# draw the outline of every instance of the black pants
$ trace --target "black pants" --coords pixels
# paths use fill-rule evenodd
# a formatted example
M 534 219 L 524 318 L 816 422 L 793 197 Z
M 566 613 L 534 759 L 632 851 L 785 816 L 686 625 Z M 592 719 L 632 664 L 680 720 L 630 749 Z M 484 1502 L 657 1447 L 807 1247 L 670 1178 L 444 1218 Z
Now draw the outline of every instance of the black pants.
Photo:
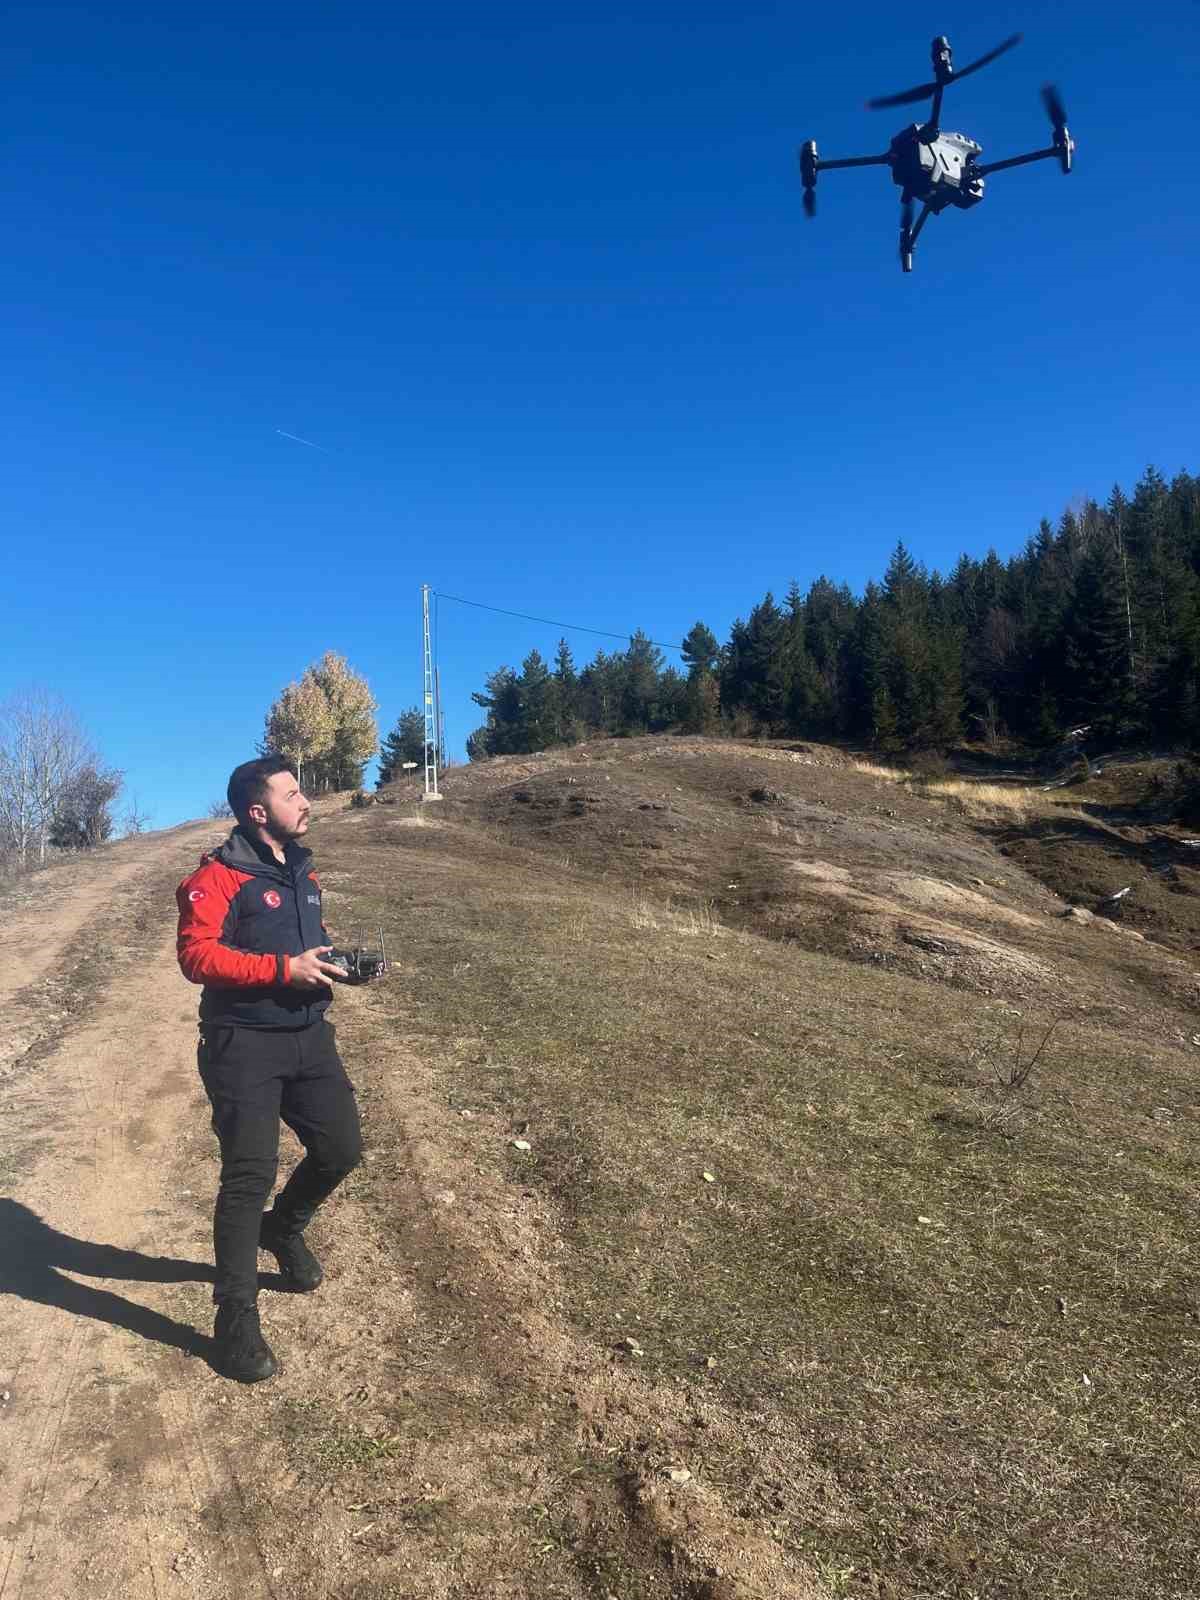
M 257 1251 L 262 1215 L 277 1177 L 280 1120 L 286 1122 L 307 1150 L 275 1202 L 274 1212 L 286 1231 L 303 1229 L 317 1209 L 362 1157 L 361 1133 L 354 1092 L 337 1051 L 334 1026 L 323 1021 L 296 1031 L 274 1031 L 205 1025 L 197 1054 L 200 1073 L 213 1110 L 213 1127 L 220 1143 L 222 1166 L 214 1219 L 215 1300 L 253 1300 L 257 1294 Z

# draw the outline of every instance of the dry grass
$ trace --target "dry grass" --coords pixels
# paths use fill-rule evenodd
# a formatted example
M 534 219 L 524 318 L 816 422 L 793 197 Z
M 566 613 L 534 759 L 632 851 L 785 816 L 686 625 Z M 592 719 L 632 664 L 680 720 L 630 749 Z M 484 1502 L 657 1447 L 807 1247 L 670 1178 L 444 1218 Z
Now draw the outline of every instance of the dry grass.
M 697 906 L 680 908 L 673 911 L 673 921 L 676 931 L 686 936 L 718 937 L 725 931 L 714 914 L 712 901 L 702 901 Z
M 618 1486 L 647 1448 L 669 1445 L 748 1537 L 761 1535 L 843 1595 L 970 1600 L 1177 1600 L 1200 1593 L 1196 1373 L 1200 1331 L 1193 1056 L 1156 1020 L 1136 1016 L 1125 972 L 1137 956 L 1097 934 L 1062 983 L 1076 1004 L 1037 1056 L 1052 1017 L 907 976 L 742 931 L 717 943 L 677 934 L 717 934 L 723 909 L 702 893 L 691 905 L 639 878 L 645 857 L 612 849 L 589 871 L 598 808 L 581 822 L 570 875 L 540 859 L 533 833 L 519 848 L 461 806 L 438 836 L 404 831 L 321 850 L 356 877 L 356 911 L 368 924 L 405 906 L 404 980 L 371 999 L 420 1050 L 443 1100 L 472 1109 L 471 1167 L 536 1199 L 548 1221 L 537 1247 L 562 1322 L 603 1367 L 624 1335 L 636 1336 L 639 1396 L 594 1415 L 606 1472 Z M 628 1554 L 612 1557 L 612 1528 L 564 1511 L 544 1559 L 606 1574 L 607 1593 L 693 1597 L 702 1591 Z M 714 881 L 745 897 L 756 816 L 733 805 L 754 779 L 732 785 L 727 836 L 707 811 L 653 857 L 664 875 L 709 857 Z M 541 1467 L 566 1479 L 580 1467 L 562 1394 L 537 1390 L 507 1397 L 541 1420 Z M 639 813 L 640 791 L 616 814 L 621 768 L 603 794 L 615 828 Z M 564 821 L 548 811 L 547 853 L 562 857 Z M 423 1428 L 454 1427 L 472 1449 L 468 1422 L 423 1416 Z M 849 820 L 836 827 L 847 860 L 855 847 Z M 716 763 L 697 774 L 696 793 L 714 787 Z M 528 1153 L 509 1147 L 513 1127 L 527 1128 Z
M 1024 824 L 1034 815 L 1050 815 L 1060 809 L 1036 788 L 1025 786 L 1011 786 L 960 779 L 941 779 L 923 783 L 917 781 L 913 786 L 916 792 L 927 798 L 952 805 L 960 814 L 979 821 L 1003 821 L 1013 824 Z
M 719 937 L 725 932 L 716 916 L 711 900 L 702 900 L 696 904 L 679 906 L 658 901 L 643 893 L 636 893 L 633 898 L 630 919 L 631 926 L 637 930 L 665 931 L 686 937 Z M 579 937 L 583 929 L 582 919 L 573 919 L 569 924 L 573 937 Z
M 926 778 L 907 770 L 856 761 L 852 769 L 861 775 L 891 784 L 900 785 L 916 796 L 948 805 L 959 814 L 974 821 L 1022 825 L 1037 817 L 1079 816 L 1077 807 L 1054 800 L 1041 786 L 991 783 L 967 778 Z
M 889 783 L 903 783 L 911 780 L 913 775 L 903 769 L 855 760 L 851 767 L 852 771 L 866 777 Z

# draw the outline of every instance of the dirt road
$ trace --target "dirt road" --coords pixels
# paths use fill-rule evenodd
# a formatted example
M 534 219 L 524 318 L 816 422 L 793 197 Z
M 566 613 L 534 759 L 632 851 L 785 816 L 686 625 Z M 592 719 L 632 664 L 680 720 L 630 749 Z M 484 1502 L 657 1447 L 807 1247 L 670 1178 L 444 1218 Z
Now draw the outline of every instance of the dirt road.
M 757 1534 L 736 1533 L 717 1497 L 694 1492 L 684 1515 L 673 1502 L 668 1416 L 707 1426 L 695 1399 L 654 1389 L 572 1334 L 552 1312 L 561 1292 L 539 1199 L 485 1172 L 477 1156 L 483 1123 L 459 1120 L 368 990 L 338 996 L 337 1023 L 368 1131 L 368 1161 L 338 1200 L 336 1221 L 313 1227 L 328 1279 L 318 1296 L 287 1296 L 278 1277 L 262 1275 L 264 1325 L 285 1366 L 275 1381 L 249 1390 L 222 1379 L 211 1367 L 211 1208 L 217 1160 L 194 1060 L 197 991 L 183 982 L 174 959 L 174 886 L 223 829 L 207 821 L 127 842 L 39 875 L 0 907 L 6 955 L 0 982 L 0 1510 L 0 1600 L 248 1600 L 338 1596 L 358 1600 L 597 1595 L 800 1596 L 817 1592 Z M 591 1529 L 586 1563 L 562 1527 Z M 299 1153 L 284 1133 L 283 1172 Z M 728 1576 L 734 1547 L 744 1584 Z
M 0 1202 L 0 1425 L 4 1462 L 0 1486 L 0 1595 L 5 1600 L 76 1596 L 161 1597 L 188 1569 L 215 1562 L 246 1596 L 271 1593 L 261 1556 L 240 1533 L 236 1488 L 219 1437 L 203 1413 L 218 1398 L 199 1383 L 209 1323 L 203 1314 L 209 1255 L 193 1195 L 181 1190 L 177 1171 L 182 1129 L 203 1121 L 194 1068 L 194 1002 L 179 982 L 172 949 L 171 890 L 217 827 L 207 822 L 161 834 L 42 875 L 25 901 L 5 915 L 3 1121 L 0 1149 L 5 1197 Z

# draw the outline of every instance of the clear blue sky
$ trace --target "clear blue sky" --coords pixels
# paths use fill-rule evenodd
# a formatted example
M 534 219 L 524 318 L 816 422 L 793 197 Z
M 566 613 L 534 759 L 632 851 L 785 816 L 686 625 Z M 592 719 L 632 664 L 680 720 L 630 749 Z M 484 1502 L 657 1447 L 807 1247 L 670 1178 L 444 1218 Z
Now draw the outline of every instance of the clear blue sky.
M 1131 484 L 1151 460 L 1167 473 L 1200 468 L 1196 423 L 1200 7 L 1186 0 L 1143 9 L 1097 0 L 953 10 L 870 1 L 849 11 L 752 0 L 719 6 L 656 0 L 406 8 L 386 3 L 49 4 L 10 9 L 3 55 L 4 381 L 0 394 L 6 545 L 0 696 L 33 682 L 62 693 L 160 826 L 199 814 L 253 747 L 274 695 L 327 647 L 342 651 L 375 688 L 383 732 L 420 696 L 419 584 L 512 609 L 674 641 L 699 617 L 720 636 L 766 592 L 825 573 L 860 590 L 901 538 L 932 568 L 993 545 L 1005 556 L 1074 496 Z M 863 100 L 928 78 L 930 37 L 948 32 L 960 66 L 1019 28 L 1024 45 L 947 95 L 943 124 L 971 134 L 990 160 L 1048 143 L 1038 85 L 1060 82 L 1079 149 L 1070 179 L 1049 163 L 991 178 L 981 207 L 931 220 L 908 278 L 896 262 L 897 194 L 883 170 L 823 176 L 817 221 L 802 216 L 795 149 L 812 135 L 826 156 L 880 151 L 910 111 L 865 112 Z M 557 630 L 441 605 L 441 662 L 452 751 L 480 719 L 469 695 L 497 665 L 554 648 Z M 571 636 L 580 663 L 601 641 Z

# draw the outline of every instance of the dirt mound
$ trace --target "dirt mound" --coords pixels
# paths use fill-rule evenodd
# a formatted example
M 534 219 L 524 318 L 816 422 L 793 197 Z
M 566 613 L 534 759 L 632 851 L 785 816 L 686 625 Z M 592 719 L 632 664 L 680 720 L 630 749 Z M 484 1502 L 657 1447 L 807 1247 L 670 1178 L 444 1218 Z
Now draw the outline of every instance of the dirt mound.
M 1023 869 L 1016 829 L 978 821 L 963 804 L 949 805 L 828 747 L 781 748 L 749 741 L 689 739 L 602 740 L 536 757 L 509 757 L 447 774 L 438 815 L 460 827 L 484 826 L 491 837 L 527 853 L 532 866 L 590 876 L 610 886 L 621 883 L 688 922 L 699 915 L 729 927 L 1015 1001 L 1065 985 L 1068 992 L 1095 992 L 1076 968 L 1089 957 L 1062 913 L 1070 903 Z M 1050 825 L 1060 841 L 1076 827 L 1073 798 L 1053 820 L 1037 816 L 1019 833 L 1026 846 Z M 922 948 L 904 936 L 902 924 L 942 942 L 946 949 Z M 1161 994 L 1164 980 L 1159 972 L 1140 986 Z

